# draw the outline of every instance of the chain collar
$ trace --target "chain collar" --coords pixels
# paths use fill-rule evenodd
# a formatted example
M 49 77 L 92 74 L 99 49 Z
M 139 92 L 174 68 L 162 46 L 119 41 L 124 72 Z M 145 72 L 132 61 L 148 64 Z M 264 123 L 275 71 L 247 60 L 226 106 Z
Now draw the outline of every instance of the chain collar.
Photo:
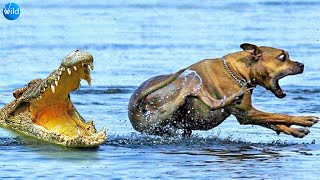
M 251 81 L 244 80 L 246 79 L 242 79 L 238 78 L 235 74 L 234 75 L 228 66 L 225 58 L 223 57 L 222 56 L 222 60 L 224 67 L 229 74 L 230 74 L 232 78 L 236 80 L 240 86 L 245 86 L 251 83 L 249 82 Z

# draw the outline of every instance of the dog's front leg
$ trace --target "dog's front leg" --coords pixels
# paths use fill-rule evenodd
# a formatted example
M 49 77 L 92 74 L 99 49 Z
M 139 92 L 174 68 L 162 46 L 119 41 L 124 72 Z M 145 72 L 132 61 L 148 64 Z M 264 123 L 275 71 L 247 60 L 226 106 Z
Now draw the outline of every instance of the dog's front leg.
M 247 124 L 258 125 L 272 129 L 278 133 L 282 132 L 286 134 L 291 135 L 295 137 L 304 137 L 307 133 L 308 135 L 309 131 L 303 128 L 292 128 L 289 126 L 293 125 L 296 125 L 306 127 L 310 127 L 317 123 L 319 119 L 318 117 L 310 116 L 291 116 L 283 114 L 279 114 L 269 113 L 258 110 L 253 107 L 248 108 L 250 109 L 236 107 L 232 109 L 233 113 L 236 117 L 240 124 Z
M 254 124 L 258 125 L 267 124 L 283 124 L 289 126 L 293 125 L 297 125 L 306 127 L 310 127 L 317 123 L 319 119 L 318 117 L 310 116 L 290 116 L 285 114 L 281 114 L 269 113 L 258 110 L 252 107 L 247 111 L 245 112 L 241 112 L 241 110 L 236 113 L 235 114 L 238 120 L 241 124 Z

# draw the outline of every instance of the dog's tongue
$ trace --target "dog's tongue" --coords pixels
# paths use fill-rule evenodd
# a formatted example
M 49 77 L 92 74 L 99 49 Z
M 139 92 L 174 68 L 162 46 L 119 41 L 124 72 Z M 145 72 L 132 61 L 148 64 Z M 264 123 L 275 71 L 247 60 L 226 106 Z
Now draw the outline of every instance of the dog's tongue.
M 279 84 L 279 81 L 277 80 L 274 85 L 274 86 L 273 90 L 272 90 L 276 97 L 280 98 L 284 98 L 286 96 L 286 92 L 282 90 Z

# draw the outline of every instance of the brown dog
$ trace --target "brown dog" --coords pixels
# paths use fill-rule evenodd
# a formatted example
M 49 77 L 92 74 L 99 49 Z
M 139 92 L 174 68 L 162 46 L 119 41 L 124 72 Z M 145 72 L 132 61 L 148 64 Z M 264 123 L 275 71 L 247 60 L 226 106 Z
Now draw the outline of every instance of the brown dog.
M 262 86 L 271 91 L 277 98 L 284 98 L 286 95 L 277 82 L 285 76 L 303 73 L 304 67 L 302 63 L 291 61 L 287 52 L 283 50 L 264 46 L 258 47 L 252 44 L 245 43 L 240 46 L 244 51 L 228 54 L 222 58 L 212 59 L 206 59 L 181 70 L 174 74 L 157 76 L 146 81 L 135 91 L 130 100 L 129 105 L 129 118 L 134 128 L 138 131 L 150 134 L 170 134 L 170 129 L 184 129 L 188 136 L 191 134 L 191 130 L 208 130 L 213 128 L 223 122 L 226 118 L 232 114 L 236 117 L 240 124 L 244 124 L 259 125 L 273 130 L 278 133 L 282 132 L 286 134 L 301 138 L 308 134 L 309 130 L 305 128 L 292 128 L 291 125 L 296 125 L 306 127 L 310 127 L 318 122 L 318 118 L 311 116 L 293 116 L 263 112 L 252 107 L 251 97 L 253 88 L 258 85 Z

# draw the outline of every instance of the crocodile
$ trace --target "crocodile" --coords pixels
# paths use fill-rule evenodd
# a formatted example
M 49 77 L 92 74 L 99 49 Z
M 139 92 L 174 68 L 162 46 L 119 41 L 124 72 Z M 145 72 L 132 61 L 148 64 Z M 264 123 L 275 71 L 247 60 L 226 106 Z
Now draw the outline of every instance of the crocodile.
M 71 147 L 96 147 L 106 142 L 106 127 L 98 133 L 92 121 L 86 122 L 82 116 L 78 112 L 70 99 L 70 92 L 79 89 L 81 79 L 86 80 L 90 87 L 91 83 L 90 69 L 94 70 L 92 54 L 78 50 L 73 51 L 63 59 L 59 68 L 55 70 L 45 79 L 35 79 L 29 82 L 25 87 L 16 90 L 12 93 L 15 99 L 0 110 L 0 126 L 4 128 L 12 130 L 20 134 L 35 138 L 46 142 Z

